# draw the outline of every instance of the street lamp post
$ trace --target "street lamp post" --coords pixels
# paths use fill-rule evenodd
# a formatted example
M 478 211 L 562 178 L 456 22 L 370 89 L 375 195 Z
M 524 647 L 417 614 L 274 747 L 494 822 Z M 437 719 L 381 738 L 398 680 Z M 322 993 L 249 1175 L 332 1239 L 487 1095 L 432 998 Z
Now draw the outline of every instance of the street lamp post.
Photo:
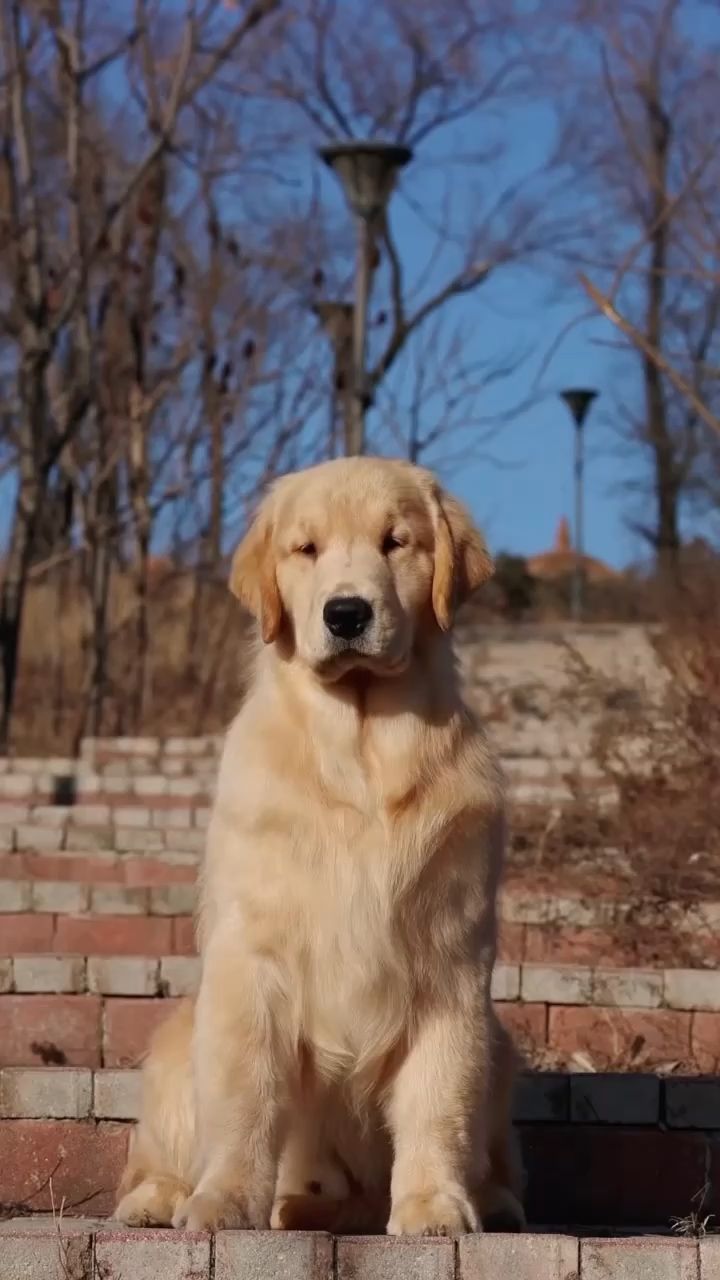
M 353 439 L 354 407 L 353 384 L 353 326 L 354 308 L 351 303 L 329 299 L 321 299 L 313 305 L 313 312 L 318 318 L 330 342 L 333 353 L 333 384 L 329 441 L 329 456 L 335 456 L 338 399 L 342 399 L 342 411 L 344 450 L 346 455 L 350 453 Z
M 575 430 L 574 483 L 575 495 L 574 540 L 575 562 L 572 582 L 571 613 L 574 621 L 581 621 L 584 609 L 584 439 L 583 426 L 590 406 L 598 393 L 593 389 L 571 388 L 560 393 L 573 418 Z
M 346 453 L 362 454 L 365 444 L 365 414 L 371 400 L 366 377 L 366 349 L 367 317 L 372 271 L 373 230 L 387 207 L 399 171 L 413 156 L 409 147 L 367 140 L 342 142 L 321 148 L 320 156 L 338 177 L 357 225 L 357 249 L 353 319 L 353 361 L 351 425 L 346 434 Z

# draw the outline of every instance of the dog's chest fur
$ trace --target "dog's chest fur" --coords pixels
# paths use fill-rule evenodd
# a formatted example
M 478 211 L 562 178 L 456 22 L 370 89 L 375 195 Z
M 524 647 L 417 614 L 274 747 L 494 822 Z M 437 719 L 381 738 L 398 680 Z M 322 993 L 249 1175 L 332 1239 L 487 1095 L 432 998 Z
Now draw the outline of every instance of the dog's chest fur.
M 251 744 L 239 719 L 229 737 L 221 773 L 218 802 L 210 829 L 203 895 L 203 927 L 207 932 L 220 917 L 235 916 L 241 950 L 272 957 L 282 977 L 298 1038 L 308 1045 L 321 1072 L 334 1076 L 363 1072 L 392 1052 L 411 1023 L 413 1007 L 446 980 L 450 959 L 460 963 L 493 927 L 484 919 L 492 901 L 492 835 L 500 806 L 499 791 L 488 782 L 488 757 L 484 742 L 457 722 L 431 730 L 415 715 L 378 717 L 369 728 L 347 713 L 317 726 L 326 749 L 316 752 L 312 735 L 298 735 L 290 756 L 268 730 Z

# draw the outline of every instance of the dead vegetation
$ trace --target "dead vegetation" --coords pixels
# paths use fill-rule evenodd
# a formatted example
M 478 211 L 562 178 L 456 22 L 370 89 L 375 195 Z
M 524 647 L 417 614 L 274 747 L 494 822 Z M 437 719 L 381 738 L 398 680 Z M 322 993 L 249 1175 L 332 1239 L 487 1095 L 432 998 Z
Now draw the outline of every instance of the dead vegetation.
M 516 827 L 511 858 L 512 870 L 532 870 L 540 877 L 551 876 L 560 868 L 593 893 L 605 883 L 645 903 L 690 903 L 701 898 L 720 898 L 720 602 L 715 583 L 696 583 L 682 592 L 666 624 L 651 637 L 662 677 L 654 689 L 612 689 L 573 652 L 573 678 L 565 698 L 577 707 L 593 704 L 600 709 L 592 752 L 603 780 L 617 789 L 618 807 L 599 810 L 581 779 L 567 779 L 575 789 L 574 803 L 559 811 L 551 824 L 546 812 L 524 813 Z
M 240 701 L 247 664 L 247 632 L 244 618 L 223 579 L 180 571 L 162 561 L 151 573 L 147 607 L 149 620 L 145 704 L 141 726 L 137 726 L 133 693 L 137 678 L 137 654 L 134 639 L 136 599 L 131 576 L 118 569 L 112 572 L 107 632 L 106 689 L 101 727 L 103 734 L 114 735 L 136 732 L 153 735 L 198 734 L 223 730 Z M 16 754 L 73 754 L 87 724 L 91 688 L 89 650 L 92 635 L 90 607 L 76 573 L 69 570 L 63 582 L 55 575 L 37 576 L 29 591 L 23 630 L 23 661 L 19 681 L 14 743 Z
M 686 1216 L 671 1218 L 671 1228 L 674 1233 L 686 1238 L 702 1239 L 709 1234 L 714 1234 L 717 1230 L 715 1214 L 704 1212 L 712 1193 L 712 1188 L 709 1178 L 695 1195 L 692 1202 L 693 1206 Z

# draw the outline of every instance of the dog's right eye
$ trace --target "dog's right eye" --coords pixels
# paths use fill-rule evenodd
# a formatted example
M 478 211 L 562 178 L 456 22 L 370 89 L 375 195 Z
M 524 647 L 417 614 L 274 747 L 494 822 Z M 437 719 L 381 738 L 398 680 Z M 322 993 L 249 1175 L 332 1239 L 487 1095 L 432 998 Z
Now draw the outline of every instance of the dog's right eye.
M 308 557 L 315 557 L 317 553 L 316 545 L 312 542 L 308 542 L 302 544 L 296 548 L 298 554 Z

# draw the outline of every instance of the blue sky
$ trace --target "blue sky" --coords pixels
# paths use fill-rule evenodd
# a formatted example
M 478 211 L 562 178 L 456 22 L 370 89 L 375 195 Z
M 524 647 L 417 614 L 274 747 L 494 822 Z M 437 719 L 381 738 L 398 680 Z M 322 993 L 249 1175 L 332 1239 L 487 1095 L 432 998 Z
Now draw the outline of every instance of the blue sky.
M 605 344 L 615 336 L 606 322 L 593 315 L 578 285 L 558 289 L 547 266 L 502 273 L 474 294 L 451 302 L 446 317 L 448 324 L 460 319 L 472 334 L 467 355 L 501 363 L 507 353 L 520 348 L 531 352 L 512 376 L 488 391 L 483 417 L 528 404 L 501 426 L 475 458 L 469 453 L 460 466 L 451 466 L 443 477 L 481 520 L 493 548 L 527 555 L 550 547 L 560 518 L 573 512 L 573 430 L 570 416 L 558 393 L 567 386 L 590 386 L 600 394 L 587 419 L 585 550 L 619 567 L 644 556 L 644 548 L 625 520 L 631 505 L 623 488 L 627 475 L 627 458 L 620 456 L 613 429 L 613 414 L 617 396 L 632 397 L 635 393 L 634 365 Z M 422 153 L 416 160 L 420 173 L 407 171 L 393 199 L 390 216 L 409 280 L 422 272 L 436 241 L 413 210 L 420 204 L 426 211 L 439 202 L 439 186 L 446 190 L 435 165 L 424 171 Z M 534 170 L 549 141 L 548 117 L 539 111 L 518 109 L 507 121 L 504 173 L 508 179 Z M 473 190 L 460 180 L 451 186 L 459 222 L 472 211 Z M 331 204 L 335 199 L 334 178 L 328 174 L 323 192 Z M 432 275 L 436 285 L 451 265 L 446 256 Z M 442 449 L 437 447 L 430 460 L 443 473 Z
M 449 304 L 447 324 L 461 323 L 468 335 L 467 356 L 499 364 L 517 349 L 530 352 L 512 375 L 483 393 L 482 416 L 502 420 L 490 443 L 464 453 L 462 465 L 444 468 L 442 450 L 436 449 L 430 460 L 483 523 L 492 547 L 528 555 L 550 547 L 560 517 L 572 515 L 572 422 L 558 392 L 566 386 L 590 386 L 600 393 L 587 421 L 585 550 L 619 567 L 644 557 L 647 550 L 631 529 L 629 518 L 647 498 L 628 494 L 628 481 L 642 479 L 642 466 L 622 448 L 617 437 L 622 405 L 637 405 L 639 392 L 637 361 L 617 349 L 617 333 L 593 313 L 567 265 L 555 264 L 545 255 L 524 269 L 501 270 L 477 292 Z M 553 141 L 555 125 L 549 102 L 551 89 L 540 83 L 533 104 L 505 102 L 501 110 L 467 118 L 460 126 L 425 143 L 404 174 L 391 206 L 391 220 L 411 290 L 420 279 L 426 296 L 460 264 L 451 241 L 436 257 L 438 238 L 430 224 L 448 221 L 450 231 L 466 237 L 505 184 L 527 179 L 541 191 L 543 161 Z M 332 218 L 346 223 L 351 247 L 349 219 L 335 178 L 315 159 L 309 146 L 299 145 L 291 157 L 295 199 L 302 203 L 319 179 L 322 199 Z M 236 198 L 252 219 L 262 210 L 267 193 L 261 179 Z M 12 507 L 12 485 L 0 479 L 0 542 L 6 535 Z M 701 0 L 687 0 L 691 28 L 709 21 L 710 9 Z M 461 164 L 456 157 L 497 145 L 488 163 Z M 570 184 L 558 207 L 571 208 L 575 197 Z M 505 421 L 504 412 L 520 404 L 526 406 Z M 717 11 L 711 25 L 717 36 L 720 20 Z M 232 196 L 227 216 L 232 220 Z
M 482 415 L 489 416 L 530 399 L 531 405 L 498 430 L 476 460 L 470 454 L 461 467 L 442 468 L 442 449 L 436 449 L 430 461 L 482 522 L 492 547 L 527 555 L 550 547 L 559 517 L 572 514 L 572 430 L 570 416 L 556 393 L 567 385 L 589 385 L 601 394 L 587 421 L 585 549 L 619 566 L 638 556 L 641 548 L 626 526 L 627 499 L 620 491 L 624 465 L 615 455 L 610 428 L 619 357 L 599 344 L 608 328 L 600 321 L 571 324 L 589 310 L 578 292 L 560 300 L 547 300 L 554 291 L 546 273 L 528 271 L 499 277 L 476 294 L 453 301 L 445 314 L 448 325 L 461 320 L 472 334 L 467 356 L 499 361 L 518 346 L 532 352 L 512 377 L 488 392 Z M 419 205 L 429 214 L 447 188 L 445 176 L 432 162 L 432 148 L 420 154 L 394 196 L 391 211 L 393 227 L 410 283 L 422 274 L 435 247 L 435 238 L 413 210 Z M 548 137 L 547 118 L 527 110 L 509 122 L 505 163 L 512 174 L 530 171 Z M 340 220 L 346 213 L 334 177 L 320 166 L 323 198 Z M 7 536 L 12 506 L 12 486 L 0 480 L 0 541 Z M 473 198 L 472 189 L 460 180 L 450 186 L 460 223 L 467 214 Z M 438 263 L 427 287 L 434 287 L 454 264 L 446 254 Z M 542 369 L 562 329 L 571 326 L 546 368 Z M 316 163 L 311 152 L 304 159 L 309 173 Z M 496 462 L 487 461 L 488 450 Z
M 622 438 L 626 412 L 641 408 L 640 366 L 636 356 L 622 347 L 617 330 L 595 312 L 571 269 L 544 253 L 525 270 L 501 271 L 476 293 L 450 304 L 449 316 L 460 317 L 471 332 L 470 351 L 478 357 L 500 363 L 510 350 L 521 348 L 531 353 L 510 378 L 486 392 L 484 416 L 522 404 L 526 407 L 502 425 L 490 444 L 448 471 L 447 479 L 485 525 L 491 546 L 525 555 L 551 546 L 560 517 L 573 515 L 573 430 L 570 416 L 558 393 L 567 386 L 592 386 L 599 394 L 586 423 L 585 550 L 617 566 L 647 560 L 648 548 L 632 527 L 633 517 L 646 517 L 648 499 L 646 460 Z M 451 222 L 466 231 L 504 184 L 529 179 L 536 192 L 542 190 L 541 170 L 555 138 L 556 124 L 552 102 L 561 100 L 547 48 L 548 85 L 539 80 L 533 103 L 518 101 L 465 119 L 453 134 L 441 133 L 423 147 L 403 175 L 391 207 L 391 219 L 409 279 L 421 275 L 437 244 L 425 222 L 449 216 L 445 198 L 451 192 Z M 720 41 L 720 10 L 702 0 L 684 0 L 679 20 L 687 33 L 709 52 Z M 567 214 L 576 206 L 580 225 L 587 198 L 567 174 L 562 195 L 555 191 L 555 207 Z M 601 93 L 602 73 L 599 47 L 589 40 L 582 48 L 593 81 Z M 487 166 L 453 165 L 453 154 L 486 148 L 494 152 Z M 455 265 L 451 251 L 439 257 L 425 291 L 433 289 Z M 337 199 L 334 177 L 324 177 L 323 194 L 328 203 Z M 442 451 L 436 450 L 432 459 L 442 471 Z M 686 523 L 685 534 L 697 531 Z

